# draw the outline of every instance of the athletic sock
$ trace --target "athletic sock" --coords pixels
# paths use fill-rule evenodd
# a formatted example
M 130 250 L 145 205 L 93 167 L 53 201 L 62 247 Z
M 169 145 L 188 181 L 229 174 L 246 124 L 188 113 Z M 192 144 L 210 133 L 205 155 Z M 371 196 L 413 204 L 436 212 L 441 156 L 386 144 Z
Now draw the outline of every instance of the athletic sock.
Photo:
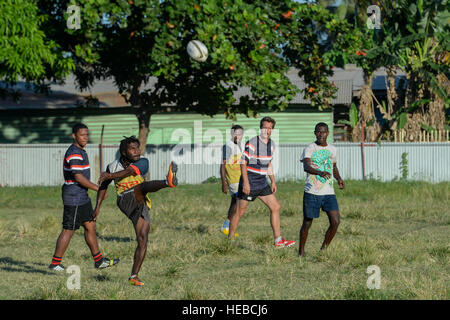
M 103 259 L 103 257 L 101 253 L 101 251 L 99 251 L 99 252 L 93 255 L 93 258 L 95 262 L 97 262 Z
M 282 237 L 280 236 L 276 238 L 275 237 L 274 243 L 277 243 L 282 240 Z
M 55 265 L 59 265 L 61 263 L 62 259 L 62 257 L 57 257 L 59 256 L 54 255 L 52 259 L 52 260 L 51 264 L 57 266 Z

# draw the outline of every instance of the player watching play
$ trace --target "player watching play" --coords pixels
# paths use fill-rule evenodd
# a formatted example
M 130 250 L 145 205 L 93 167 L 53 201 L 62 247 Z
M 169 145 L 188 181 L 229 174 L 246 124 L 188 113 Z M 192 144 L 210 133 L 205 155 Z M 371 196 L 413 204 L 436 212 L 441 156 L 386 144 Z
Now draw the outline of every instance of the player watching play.
M 143 286 L 144 284 L 138 277 L 139 272 L 147 251 L 148 234 L 150 230 L 150 221 L 149 210 L 152 205 L 147 193 L 155 192 L 163 188 L 168 187 L 174 188 L 178 184 L 176 176 L 177 166 L 175 163 L 171 162 L 168 173 L 165 180 L 153 181 L 144 181 L 144 177 L 148 171 L 149 165 L 147 158 L 141 157 L 139 140 L 132 135 L 131 137 L 125 137 L 120 143 L 120 158 L 109 164 L 105 172 L 101 174 L 99 181 L 100 186 L 98 191 L 96 207 L 94 211 L 94 220 L 98 216 L 101 204 L 105 197 L 107 188 L 111 181 L 114 180 L 117 194 L 117 206 L 132 222 L 136 233 L 137 245 L 134 256 L 134 261 L 129 282 L 131 285 Z
M 260 122 L 261 135 L 251 138 L 245 145 L 245 149 L 243 153 L 241 167 L 241 177 L 239 183 L 237 209 L 234 215 L 231 216 L 229 231 L 229 239 L 233 238 L 239 222 L 244 214 L 250 201 L 254 201 L 258 197 L 270 210 L 270 221 L 273 232 L 275 247 L 288 247 L 294 245 L 295 241 L 286 240 L 281 236 L 280 227 L 280 211 L 281 207 L 275 195 L 277 189 L 272 167 L 272 159 L 275 148 L 274 142 L 269 138 L 275 126 L 275 120 L 270 117 L 263 117 Z M 267 182 L 267 176 L 269 176 L 272 186 L 270 187 Z
M 87 126 L 81 123 L 78 123 L 73 126 L 72 131 L 73 143 L 68 149 L 65 154 L 63 164 L 63 173 L 65 181 L 62 188 L 62 196 L 64 208 L 62 225 L 63 229 L 58 237 L 54 254 L 49 269 L 56 271 L 62 271 L 65 269 L 61 262 L 65 252 L 75 231 L 82 225 L 84 229 L 84 238 L 93 256 L 95 268 L 102 269 L 113 265 L 119 262 L 119 259 L 110 259 L 103 257 L 99 249 L 96 234 L 96 223 L 93 217 L 93 210 L 91 200 L 88 195 L 88 189 L 98 191 L 98 186 L 90 181 L 90 166 L 88 156 L 84 148 L 88 142 L 89 138 L 89 131 Z
M 221 231 L 227 236 L 229 232 L 229 225 L 231 216 L 235 213 L 236 209 L 238 188 L 241 174 L 240 166 L 242 154 L 244 148 L 242 144 L 243 130 L 242 126 L 238 125 L 233 125 L 231 129 L 231 139 L 223 147 L 223 151 L 222 162 L 220 167 L 220 171 L 222 184 L 222 192 L 225 194 L 230 193 L 231 199 L 230 205 L 228 211 L 227 218 L 222 226 Z
M 316 141 L 307 146 L 304 150 L 301 157 L 304 167 L 304 171 L 307 173 L 303 199 L 303 223 L 300 230 L 300 237 L 299 256 L 304 256 L 304 248 L 313 219 L 319 217 L 321 209 L 325 211 L 328 217 L 330 225 L 325 234 L 325 238 L 322 245 L 321 250 L 326 248 L 330 243 L 337 231 L 340 220 L 340 215 L 337 201 L 334 190 L 333 179 L 333 175 L 337 180 L 340 189 L 344 189 L 345 184 L 340 175 L 337 166 L 337 149 L 332 145 L 327 144 L 327 139 L 329 132 L 327 123 L 320 122 L 315 127 L 315 131 Z

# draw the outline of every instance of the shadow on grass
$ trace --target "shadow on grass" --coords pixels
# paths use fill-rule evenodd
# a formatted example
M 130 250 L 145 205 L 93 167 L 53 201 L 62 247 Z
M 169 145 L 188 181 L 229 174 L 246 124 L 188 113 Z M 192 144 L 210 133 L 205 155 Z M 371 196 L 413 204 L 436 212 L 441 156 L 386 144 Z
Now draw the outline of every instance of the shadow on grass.
M 28 263 L 21 261 L 17 261 L 9 257 L 1 257 L 0 260 L 0 270 L 3 270 L 9 272 L 19 272 L 34 273 L 38 273 L 46 275 L 55 275 L 55 273 L 44 270 L 39 269 L 34 266 L 44 266 L 46 267 L 46 265 L 42 263 L 33 263 L 34 267 L 26 264 Z M 6 263 L 6 266 L 2 265 Z
M 107 281 L 111 281 L 111 279 L 109 275 L 105 275 L 103 274 L 101 275 L 97 275 L 93 276 L 93 279 L 100 282 Z
M 135 240 L 129 237 L 125 237 L 111 236 L 103 236 L 97 235 L 98 239 L 101 240 L 107 241 L 122 242 L 130 242 L 135 241 Z

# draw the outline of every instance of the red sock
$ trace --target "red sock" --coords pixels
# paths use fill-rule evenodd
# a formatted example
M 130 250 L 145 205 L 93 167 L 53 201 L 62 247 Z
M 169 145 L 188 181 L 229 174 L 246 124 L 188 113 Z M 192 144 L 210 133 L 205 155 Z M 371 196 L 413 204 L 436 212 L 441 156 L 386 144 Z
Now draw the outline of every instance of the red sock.
M 51 264 L 54 265 L 59 265 L 61 263 L 62 259 L 62 257 L 58 257 L 54 255 L 52 259 L 52 260 Z
M 100 251 L 99 252 L 93 255 L 93 258 L 95 262 L 97 262 L 103 259 L 103 257 Z

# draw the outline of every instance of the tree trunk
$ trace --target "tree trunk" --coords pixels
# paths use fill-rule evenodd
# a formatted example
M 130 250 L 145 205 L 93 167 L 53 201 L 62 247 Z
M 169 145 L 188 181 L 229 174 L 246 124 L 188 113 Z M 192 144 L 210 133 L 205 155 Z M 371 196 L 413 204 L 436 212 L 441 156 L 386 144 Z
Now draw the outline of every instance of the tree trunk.
M 387 65 L 386 70 L 388 81 L 387 94 L 388 108 L 386 118 L 387 120 L 391 120 L 394 112 L 398 103 L 398 96 L 396 88 L 395 78 L 396 74 L 396 67 L 394 66 L 388 66 Z
M 359 119 L 358 124 L 353 128 L 352 133 L 352 138 L 354 142 L 361 141 L 363 135 L 364 137 L 364 141 L 377 141 L 378 136 L 381 128 L 380 127 L 376 120 L 374 109 L 372 86 L 373 78 L 372 73 L 368 73 L 364 72 L 364 84 L 362 88 L 361 87 L 360 97 L 358 119 Z M 374 120 L 373 124 L 369 126 L 368 123 L 372 120 Z M 364 135 L 361 134 L 364 129 Z
M 381 128 L 378 138 L 380 140 L 386 131 L 395 130 L 396 124 L 392 117 L 395 111 L 397 110 L 399 102 L 399 95 L 398 95 L 395 81 L 396 73 L 396 67 L 392 65 L 388 65 L 390 66 L 386 66 L 387 80 L 386 86 L 387 102 L 387 109 L 386 111 L 382 105 L 378 106 L 380 111 L 383 115 L 383 119 L 387 120 L 386 121 L 386 125 Z
M 144 107 L 140 106 L 135 106 L 134 109 L 135 114 L 138 120 L 139 126 L 138 140 L 140 141 L 140 145 L 141 155 L 144 155 L 146 151 L 146 147 L 148 136 L 150 132 L 150 129 L 149 124 L 150 126 L 151 113 L 149 110 Z

